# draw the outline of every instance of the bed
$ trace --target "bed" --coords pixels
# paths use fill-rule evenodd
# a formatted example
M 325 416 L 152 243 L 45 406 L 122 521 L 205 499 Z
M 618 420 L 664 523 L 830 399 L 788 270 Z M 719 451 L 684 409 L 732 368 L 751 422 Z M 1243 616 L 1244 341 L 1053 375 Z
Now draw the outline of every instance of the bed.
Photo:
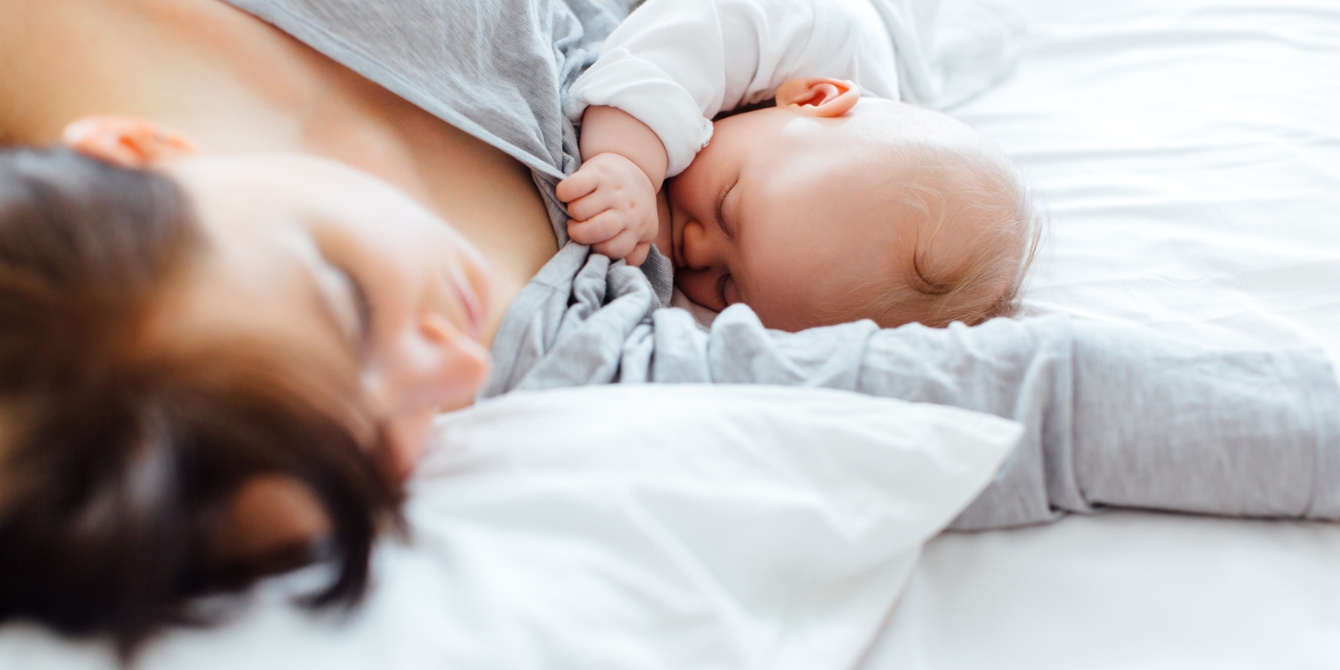
M 376 556 L 376 586 L 366 606 L 349 614 L 308 615 L 288 605 L 291 595 L 321 576 L 317 569 L 267 583 L 240 605 L 232 623 L 218 630 L 176 632 L 150 646 L 139 660 L 143 668 L 695 667 L 728 668 L 1340 668 L 1340 525 L 1193 518 L 1134 511 L 1072 518 L 1038 528 L 930 537 L 968 498 L 1008 447 L 1010 425 L 940 414 L 918 420 L 920 443 L 953 443 L 952 458 L 898 452 L 922 464 L 942 499 L 934 509 L 917 507 L 914 497 L 838 494 L 867 472 L 799 477 L 798 466 L 840 442 L 850 464 L 889 447 L 867 433 L 822 420 L 840 411 L 887 417 L 886 409 L 843 398 L 759 391 L 729 407 L 753 423 L 726 418 L 702 429 L 736 446 L 742 463 L 767 473 L 745 485 L 718 462 L 689 459 L 695 450 L 649 441 L 614 481 L 572 467 L 546 470 L 516 455 L 545 438 L 536 424 L 508 450 L 430 456 L 409 514 L 421 530 L 412 544 L 388 543 Z M 1213 346 L 1315 345 L 1340 353 L 1340 7 L 1324 0 L 1132 0 L 1122 3 L 992 0 L 1023 16 L 1018 65 L 983 93 L 954 103 L 951 112 L 982 130 L 1019 161 L 1051 212 L 1051 226 L 1026 294 L 1028 311 L 1124 322 Z M 0 668 L 113 668 L 117 664 L 103 643 L 66 641 L 29 625 L 0 630 Z M 458 446 L 472 424 L 520 432 L 508 412 L 554 417 L 583 401 L 570 395 L 560 400 L 525 398 L 445 421 L 438 440 Z M 616 446 L 667 420 L 669 396 L 648 395 L 586 442 Z M 532 474 L 525 506 L 486 487 L 431 494 L 433 480 L 482 471 Z M 627 473 L 691 472 L 674 504 L 635 487 Z M 611 518 L 664 533 L 653 552 L 612 530 Z M 809 509 L 813 523 L 773 523 L 760 499 Z M 713 528 L 722 509 L 739 510 L 740 537 Z M 816 551 L 814 539 L 835 527 L 842 551 Z M 719 396 L 681 392 L 678 401 L 722 405 Z M 810 445 L 795 451 L 750 446 L 791 440 Z M 451 537 L 429 529 L 440 518 L 452 518 Z M 711 498 L 721 505 L 692 512 L 686 502 Z M 699 555 L 686 558 L 684 537 L 697 537 Z M 607 463 L 613 451 L 592 451 L 590 463 Z
M 1022 163 L 1050 206 L 1053 224 L 1028 292 L 1029 309 L 1125 322 L 1219 347 L 1307 344 L 1340 351 L 1340 99 L 1340 6 L 1327 2 L 1282 0 L 1138 0 L 1107 4 L 1030 0 L 1010 4 L 1026 14 L 1030 32 L 1021 65 L 1005 83 L 953 112 L 983 130 Z M 1340 668 L 1340 527 L 1124 513 L 1066 520 L 1045 528 L 941 537 L 930 544 L 906 594 L 863 668 Z

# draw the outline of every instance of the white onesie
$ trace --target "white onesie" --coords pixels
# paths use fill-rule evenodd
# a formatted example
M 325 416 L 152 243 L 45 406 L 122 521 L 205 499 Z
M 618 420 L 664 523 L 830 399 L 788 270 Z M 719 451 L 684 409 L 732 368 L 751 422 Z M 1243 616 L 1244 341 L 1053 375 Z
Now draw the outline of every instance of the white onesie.
M 563 110 L 577 124 L 587 106 L 612 106 L 632 115 L 652 129 L 664 144 L 668 159 L 667 178 L 681 173 L 712 137 L 712 118 L 719 113 L 772 98 L 779 84 L 797 77 L 831 77 L 855 82 L 864 95 L 899 100 L 899 68 L 887 18 L 902 3 L 879 0 L 648 0 L 609 36 L 597 61 L 573 84 Z

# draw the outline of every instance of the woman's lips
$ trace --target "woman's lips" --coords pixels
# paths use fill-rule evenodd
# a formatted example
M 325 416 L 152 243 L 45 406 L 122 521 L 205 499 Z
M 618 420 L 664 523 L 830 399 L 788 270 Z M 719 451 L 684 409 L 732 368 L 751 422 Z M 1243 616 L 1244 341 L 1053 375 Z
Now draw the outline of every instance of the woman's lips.
M 472 339 L 479 341 L 489 315 L 492 288 L 490 271 L 486 262 L 472 254 L 464 254 L 459 260 L 459 264 L 455 271 L 451 273 L 452 279 L 451 283 L 453 291 L 464 314 L 467 333 Z
M 460 307 L 460 311 L 465 321 L 462 325 L 465 332 L 471 339 L 478 340 L 481 332 L 484 315 L 484 306 L 480 298 L 466 278 L 459 276 L 454 272 L 448 274 L 444 282 L 449 285 L 451 293 Z
M 481 331 L 482 311 L 477 299 L 465 291 L 460 286 L 456 286 L 456 292 L 461 302 L 464 306 L 469 328 L 468 335 L 473 339 L 478 339 Z

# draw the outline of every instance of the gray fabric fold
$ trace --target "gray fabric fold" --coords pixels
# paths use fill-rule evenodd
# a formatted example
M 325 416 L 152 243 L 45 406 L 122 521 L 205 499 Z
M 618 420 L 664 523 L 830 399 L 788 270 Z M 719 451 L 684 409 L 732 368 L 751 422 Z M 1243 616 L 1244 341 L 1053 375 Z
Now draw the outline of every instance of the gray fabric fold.
M 722 383 L 828 387 L 912 401 L 951 405 L 1011 418 L 1025 425 L 1025 438 L 993 482 L 952 526 L 964 530 L 1017 526 L 1049 521 L 1064 513 L 1119 507 L 1237 516 L 1340 519 L 1340 391 L 1325 355 L 1310 350 L 1214 351 L 1156 336 L 1136 329 L 1053 316 L 1022 320 L 998 319 L 976 327 L 928 328 L 915 324 L 884 331 L 867 321 L 791 333 L 766 330 L 748 307 L 739 304 L 724 311 L 709 330 L 698 326 L 686 311 L 663 307 L 644 273 L 569 244 L 512 305 L 494 348 L 499 363 L 482 398 L 507 392 L 599 383 Z

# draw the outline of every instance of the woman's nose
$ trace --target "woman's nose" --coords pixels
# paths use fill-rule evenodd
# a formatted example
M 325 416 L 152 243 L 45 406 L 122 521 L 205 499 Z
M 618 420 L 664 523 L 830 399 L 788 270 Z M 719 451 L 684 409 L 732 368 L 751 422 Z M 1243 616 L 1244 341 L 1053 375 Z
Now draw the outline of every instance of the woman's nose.
M 413 464 L 428 438 L 433 416 L 440 412 L 463 408 L 470 404 L 489 371 L 489 352 L 477 341 L 440 314 L 430 313 L 419 318 L 415 327 L 407 329 L 393 359 L 383 361 L 365 377 L 365 387 L 379 418 L 387 428 L 397 462 L 402 468 Z
M 421 317 L 420 328 L 427 351 L 417 372 L 419 391 L 423 403 L 432 405 L 441 410 L 458 409 L 470 403 L 489 370 L 489 351 L 472 336 L 440 314 L 431 313 Z

